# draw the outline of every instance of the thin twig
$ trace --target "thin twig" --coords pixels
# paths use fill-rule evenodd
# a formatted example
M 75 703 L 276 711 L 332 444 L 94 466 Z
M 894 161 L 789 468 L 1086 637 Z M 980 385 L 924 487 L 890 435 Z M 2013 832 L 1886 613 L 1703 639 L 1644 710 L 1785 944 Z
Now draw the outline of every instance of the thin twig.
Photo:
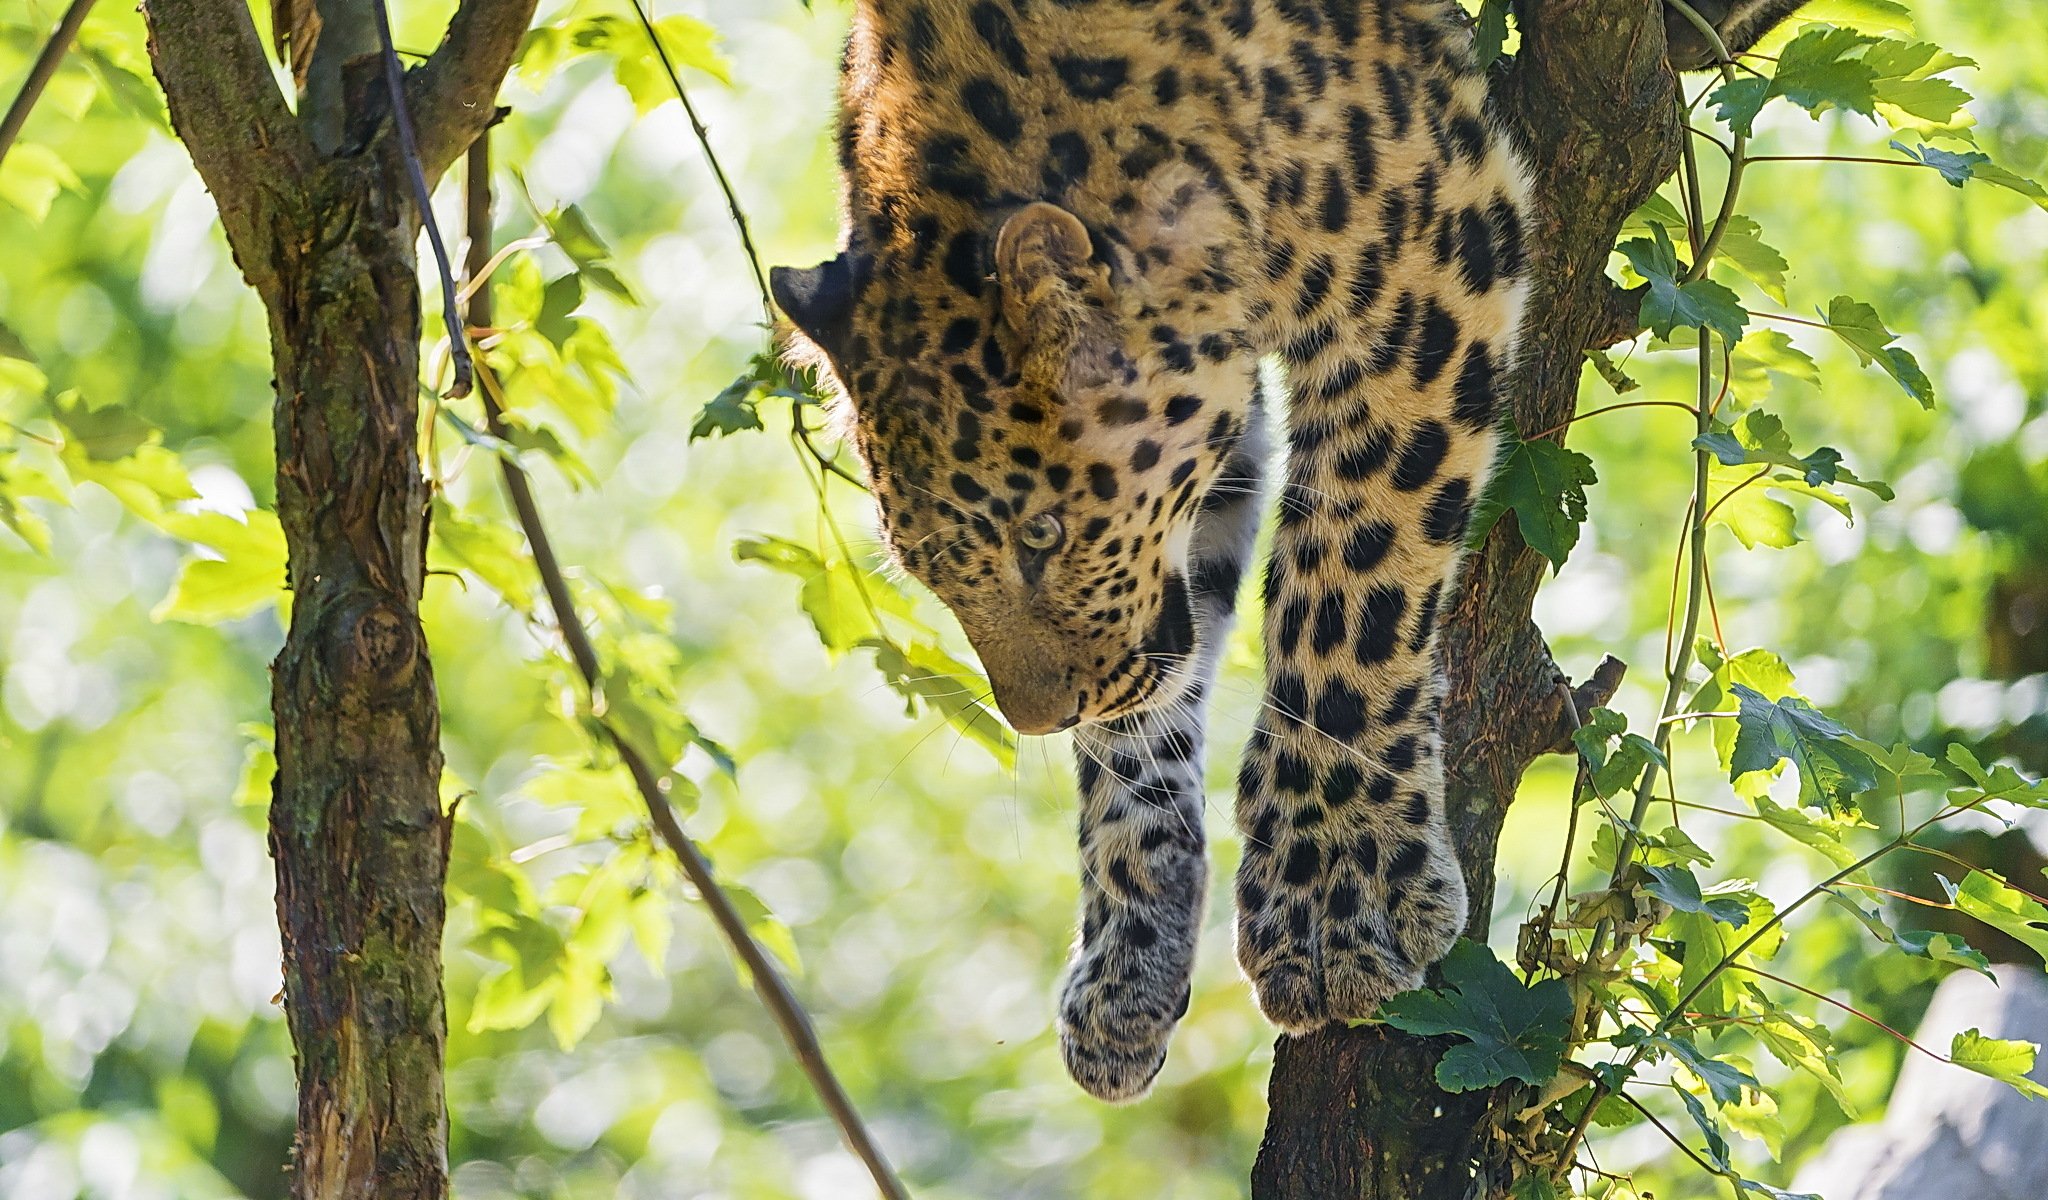
M 44 44 L 30 68 L 19 91 L 0 121 L 0 163 L 4 160 L 23 127 L 30 112 L 41 97 L 96 0 L 73 0 Z
M 1579 421 L 1595 416 L 1625 409 L 1648 407 L 1665 407 L 1676 408 L 1690 413 L 1694 411 L 1692 405 L 1670 400 L 1642 400 L 1621 403 L 1593 409 L 1577 414 L 1545 430 L 1523 439 L 1527 441 L 1537 441 L 1554 435 Z
M 471 392 L 474 370 L 464 331 L 450 259 L 433 212 L 431 192 L 424 173 L 405 94 L 405 70 L 394 47 L 385 0 L 374 0 L 371 6 L 381 49 L 385 80 L 393 110 L 393 119 L 418 212 L 427 233 L 440 278 L 444 325 L 449 341 L 455 377 L 447 393 L 450 398 L 463 398 Z
M 1882 1021 L 1863 1012 L 1850 1005 L 1811 988 L 1749 964 L 1736 964 L 1735 969 L 1747 972 L 1782 985 L 1855 1016 L 1876 1027 L 1900 1042 L 1939 1062 L 1953 1063 L 1949 1057 L 1931 1050 Z
M 599 719 L 641 795 L 652 824 L 707 907 L 738 958 L 747 969 L 755 989 L 811 1085 L 851 1149 L 866 1167 L 885 1200 L 908 1200 L 908 1194 L 830 1066 L 806 1012 L 770 956 L 754 938 L 697 846 L 677 821 L 654 768 L 609 722 Z M 503 481 L 569 655 L 593 694 L 601 687 L 602 668 L 593 643 L 576 610 L 567 582 L 548 536 L 526 474 L 511 455 L 498 455 Z M 489 259 L 490 208 L 488 138 L 487 133 L 471 146 L 468 159 L 466 209 L 470 239 L 467 268 L 480 273 Z M 486 362 L 480 375 L 488 433 L 509 441 L 494 377 Z M 471 294 L 469 317 L 481 327 L 491 324 L 490 288 L 482 285 Z
M 1714 1175 L 1729 1179 L 1734 1183 L 1734 1177 L 1728 1170 L 1707 1161 L 1689 1147 L 1681 1138 L 1646 1107 L 1625 1092 L 1616 1092 L 1618 1097 L 1636 1109 L 1671 1142 L 1703 1169 Z M 1737 1182 L 1737 1194 L 1740 1195 L 1740 1188 Z
M 750 226 L 738 197 L 710 142 L 708 129 L 699 116 L 684 87 L 652 20 L 640 0 L 632 0 L 634 10 L 692 127 L 710 170 L 723 194 L 753 274 L 766 321 L 772 325 L 774 308 L 766 274 L 752 238 Z

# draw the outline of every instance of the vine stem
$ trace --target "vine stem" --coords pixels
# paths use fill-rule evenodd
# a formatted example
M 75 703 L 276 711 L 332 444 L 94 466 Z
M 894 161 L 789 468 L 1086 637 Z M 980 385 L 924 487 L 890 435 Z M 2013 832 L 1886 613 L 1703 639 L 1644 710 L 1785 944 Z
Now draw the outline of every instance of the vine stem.
M 0 121 L 0 162 L 4 159 L 19 135 L 29 114 L 43 94 L 63 58 L 70 48 L 96 0 L 73 0 L 41 48 L 17 94 Z
M 447 394 L 451 399 L 469 396 L 474 379 L 474 367 L 459 308 L 451 261 L 432 207 L 432 190 L 425 177 L 404 86 L 404 69 L 394 44 L 385 0 L 375 0 L 370 6 L 380 47 L 384 78 L 392 108 L 393 120 L 418 213 L 427 234 L 439 274 L 444 323 L 455 373 Z
M 774 306 L 767 278 L 752 236 L 750 224 L 733 186 L 710 142 L 708 129 L 693 104 L 642 0 L 632 0 L 633 9 L 688 119 L 711 172 L 724 197 L 731 218 L 735 226 L 755 281 L 765 320 L 771 326 L 774 318 Z
M 1689 571 L 1678 643 L 1666 660 L 1666 684 L 1652 741 L 1661 756 L 1668 763 L 1674 713 L 1679 712 L 1705 597 L 1705 572 L 1709 507 L 1710 454 L 1706 449 L 1694 447 L 1691 496 L 1687 512 Z M 1690 238 L 1696 248 L 1693 270 L 1704 272 L 1732 212 L 1740 168 L 1733 165 L 1715 229 L 1703 238 L 1698 223 L 1702 219 L 1698 167 L 1690 138 L 1681 142 Z M 1639 831 L 1653 801 L 1659 766 L 1655 757 L 1645 765 L 1634 794 L 1627 828 L 1623 830 L 1610 874 L 1609 889 L 1619 889 L 1639 844 Z M 1707 327 L 1697 327 L 1697 393 L 1692 407 L 1699 436 L 1711 432 L 1714 409 L 1712 335 Z M 1604 1082 L 1597 1082 L 1586 1108 L 1568 1135 L 1558 1161 L 1569 1165 L 1591 1122 L 1592 1115 L 1606 1089 Z M 1585 960 L 1589 965 L 1600 961 L 1615 927 L 1611 918 L 1603 918 L 1594 927 Z M 1669 2 L 1705 28 L 1726 72 L 1729 57 L 1717 34 L 1682 0 Z M 1598 1009 L 1588 1005 L 1586 1025 L 1578 1030 L 1579 1041 L 1592 1032 Z M 1738 137 L 1734 162 L 1740 164 L 1743 145 Z
M 654 828 L 713 917 L 736 957 L 747 969 L 756 993 L 851 1151 L 863 1163 L 884 1200 L 909 1200 L 909 1195 L 831 1067 L 807 1013 L 769 954 L 761 947 L 717 879 L 712 866 L 677 820 L 655 767 L 602 716 L 598 720 L 633 779 Z M 594 698 L 602 686 L 602 667 L 593 643 L 575 607 L 565 575 L 548 536 L 527 475 L 512 455 L 498 457 L 503 482 L 569 655 Z M 479 280 L 490 258 L 491 200 L 488 131 L 468 150 L 465 211 L 469 234 L 467 270 Z M 481 364 L 482 396 L 488 434 L 509 441 L 497 384 L 487 364 Z M 477 285 L 470 297 L 468 318 L 481 328 L 492 324 L 490 287 Z
M 1696 247 L 1694 261 L 1681 282 L 1692 282 L 1704 276 L 1734 217 L 1747 158 L 1746 151 L 1747 137 L 1731 128 L 1731 145 L 1728 149 L 1729 167 L 1720 207 L 1713 224 Z M 1721 75 L 1726 83 L 1735 82 L 1735 62 L 1717 30 L 1687 0 L 1665 0 L 1669 7 L 1678 12 L 1701 32 L 1715 52 Z M 1682 142 L 1689 170 L 1696 171 L 1690 138 Z M 1696 189 L 1698 176 L 1693 174 L 1690 180 Z

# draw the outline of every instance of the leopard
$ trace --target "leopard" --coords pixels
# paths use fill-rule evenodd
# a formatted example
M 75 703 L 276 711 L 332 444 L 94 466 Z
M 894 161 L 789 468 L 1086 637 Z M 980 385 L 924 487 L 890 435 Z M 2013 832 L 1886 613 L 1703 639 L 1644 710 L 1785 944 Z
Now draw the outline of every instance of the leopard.
M 1206 711 L 1268 506 L 1277 508 L 1261 586 L 1265 684 L 1236 780 L 1235 956 L 1264 1014 L 1290 1035 L 1373 1014 L 1388 996 L 1417 986 L 1465 928 L 1469 899 L 1445 817 L 1439 640 L 1473 512 L 1496 458 L 1503 400 L 1516 365 L 1530 289 L 1530 174 L 1489 102 L 1469 20 L 1452 0 L 856 0 L 842 65 L 837 140 L 843 222 L 838 255 L 812 268 L 776 268 L 770 280 L 792 358 L 819 371 L 868 479 L 889 556 L 951 609 L 986 672 L 996 707 L 1022 736 L 1071 730 L 1079 791 L 1080 922 L 1056 1009 L 1061 1056 L 1079 1086 L 1108 1101 L 1132 1100 L 1150 1089 L 1187 1007 L 1207 891 L 1203 767 Z

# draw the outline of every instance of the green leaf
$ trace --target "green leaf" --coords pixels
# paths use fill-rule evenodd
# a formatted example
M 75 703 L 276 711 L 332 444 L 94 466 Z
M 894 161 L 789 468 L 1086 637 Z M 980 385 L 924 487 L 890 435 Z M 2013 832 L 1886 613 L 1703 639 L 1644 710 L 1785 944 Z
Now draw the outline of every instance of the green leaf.
M 2009 765 L 1997 763 L 1988 768 L 1984 767 L 1967 747 L 1959 743 L 1951 743 L 1946 750 L 1947 761 L 1966 773 L 1974 787 L 1949 789 L 1947 799 L 1953 805 L 1972 808 L 1990 801 L 1998 801 L 2036 809 L 2048 808 L 2048 780 L 2029 780 Z
M 1742 214 L 1733 214 L 1729 221 L 1717 250 L 1718 256 L 1755 284 L 1768 296 L 1780 304 L 1786 303 L 1785 281 L 1789 265 L 1781 252 L 1762 240 L 1762 228 L 1754 219 Z
M 1828 1029 L 1810 1019 L 1778 1009 L 1751 986 L 1748 993 L 1755 999 L 1759 1014 L 1751 1027 L 1752 1032 L 1771 1054 L 1787 1067 L 1805 1074 L 1821 1083 L 1845 1115 L 1853 1122 L 1860 1112 L 1845 1088 Z
M 1511 1187 L 1509 1194 L 1510 1200 L 1560 1200 L 1560 1194 L 1549 1176 L 1540 1172 L 1536 1172 L 1519 1176 Z
M 1816 813 L 1800 807 L 1789 808 L 1778 805 L 1766 795 L 1756 794 L 1748 797 L 1761 818 L 1778 831 L 1821 853 L 1838 867 L 1848 867 L 1860 857 L 1846 842 L 1845 835 L 1851 829 L 1872 827 L 1852 814 Z
M 1790 761 L 1799 772 L 1801 804 L 1833 810 L 1850 806 L 1854 796 L 1873 789 L 1877 782 L 1876 765 L 1850 742 L 1850 732 L 1801 699 L 1786 698 L 1773 702 L 1744 685 L 1734 684 L 1731 690 L 1739 702 L 1738 731 L 1729 762 L 1731 781 L 1751 772 L 1773 770 L 1780 761 Z
M 1508 33 L 1509 0 L 1482 0 L 1476 19 L 1474 39 L 1474 54 L 1478 66 L 1483 69 L 1489 67 L 1501 55 Z
M 631 304 L 638 304 L 637 297 L 616 272 L 610 248 L 578 206 L 571 204 L 543 215 L 542 219 L 552 242 L 568 256 L 581 279 Z
M 1745 138 L 1754 136 L 1754 121 L 1771 95 L 1771 81 L 1760 77 L 1743 76 L 1723 84 L 1712 92 L 1708 98 L 1718 119 Z
M 1561 980 L 1547 980 L 1532 986 L 1526 985 L 1483 944 L 1461 939 L 1441 965 L 1445 989 L 1407 991 L 1386 1001 L 1380 1015 L 1389 1025 L 1423 1036 L 1454 1035 L 1466 1040 L 1448 1051 L 1434 1072 L 1439 1085 L 1452 1093 L 1490 1087 L 1514 1078 L 1540 1086 L 1560 1069 L 1573 1005 L 1568 986 Z
M 1751 329 L 1738 344 L 1731 357 L 1730 390 L 1736 400 L 1744 404 L 1753 404 L 1761 401 L 1772 391 L 1773 377 L 1796 379 L 1812 385 L 1819 385 L 1818 367 L 1812 358 L 1794 344 L 1788 335 L 1779 330 Z
M 2029 1099 L 2048 1100 L 2048 1088 L 2028 1077 L 2034 1069 L 2039 1047 L 2034 1043 L 1985 1037 L 1978 1029 L 1972 1028 L 1957 1033 L 1952 1040 L 1950 1058 L 1953 1063 L 2009 1085 Z
M 758 389 L 756 381 L 752 377 L 744 376 L 729 385 L 703 406 L 693 424 L 689 437 L 692 442 L 713 435 L 723 436 L 742 431 L 765 429 L 754 398 Z
M 1898 336 L 1889 330 L 1871 306 L 1846 295 L 1838 295 L 1831 300 L 1824 319 L 1826 327 L 1854 351 L 1861 365 L 1867 366 L 1875 362 L 1924 408 L 1931 409 L 1935 399 L 1932 385 L 1909 351 L 1893 344 Z
M 2025 945 L 2048 962 L 2048 908 L 2010 885 L 2000 875 L 1980 869 L 1971 872 L 1960 886 L 1952 889 L 1951 900 L 1956 909 L 1997 929 Z
M 1678 1090 L 1677 1094 L 1689 1115 L 1705 1137 L 1705 1157 L 1716 1167 L 1725 1173 L 1732 1171 L 1729 1159 L 1729 1147 L 1717 1121 L 1710 1117 L 1701 1101 L 1689 1091 Z
M 1586 760 L 1589 784 L 1597 796 L 1605 799 L 1634 784 L 1647 765 L 1653 761 L 1668 769 L 1668 760 L 1648 738 L 1626 732 L 1626 717 L 1608 708 L 1596 708 L 1584 718 L 1580 728 L 1573 733 L 1573 742 Z
M 1762 1086 L 1754 1076 L 1740 1066 L 1706 1055 L 1687 1037 L 1658 1035 L 1648 1038 L 1649 1043 L 1670 1054 L 1704 1083 L 1718 1106 L 1739 1102 L 1743 1088 L 1758 1089 Z
M 213 624 L 243 617 L 275 604 L 285 596 L 285 538 L 274 511 L 254 510 L 242 514 L 242 519 L 216 512 L 167 514 L 164 524 L 167 531 L 203 547 L 202 553 L 185 559 L 169 593 L 151 612 L 152 620 Z
M 1719 1104 L 1719 1115 L 1729 1128 L 1746 1137 L 1762 1142 L 1774 1160 L 1782 1160 L 1787 1133 L 1776 1100 L 1770 1092 L 1759 1087 L 1745 1090 L 1737 1099 Z
M 38 143 L 16 142 L 0 164 L 0 201 L 23 212 L 33 224 L 41 224 L 46 218 L 57 195 L 64 191 L 82 192 L 84 185 L 75 171 L 56 150 Z
M 538 579 L 518 531 L 504 524 L 472 521 L 444 499 L 437 499 L 431 524 L 430 565 L 436 569 L 466 569 L 521 614 L 534 612 L 533 595 Z
M 982 675 L 954 659 L 936 644 L 920 642 L 905 646 L 877 639 L 866 644 L 874 651 L 877 666 L 892 689 L 904 697 L 914 710 L 920 700 L 945 717 L 957 730 L 989 751 L 1004 769 L 1013 769 L 1016 757 L 1016 740 L 1009 728 L 977 700 L 990 692 Z
M 548 282 L 544 288 L 540 309 L 535 321 L 535 329 L 559 349 L 577 332 L 578 322 L 573 314 L 583 301 L 583 277 L 573 271 Z
M 1738 897 L 1720 895 L 1710 898 L 1704 894 L 1697 879 L 1690 870 L 1682 866 L 1658 866 L 1645 864 L 1643 868 L 1650 878 L 1644 889 L 1679 912 L 1702 913 L 1715 920 L 1739 929 L 1749 922 L 1748 902 Z
M 1639 312 L 1640 321 L 1660 337 L 1669 337 L 1675 327 L 1708 327 L 1731 345 L 1739 340 L 1749 317 L 1737 296 L 1723 285 L 1708 279 L 1680 283 L 1681 268 L 1671 238 L 1661 224 L 1652 226 L 1652 239 L 1632 238 L 1617 247 L 1638 274 L 1650 285 Z
M 855 568 L 840 559 L 826 560 L 799 544 L 772 537 L 749 537 L 735 542 L 734 553 L 737 560 L 757 562 L 796 576 L 803 581 L 798 599 L 828 653 L 835 658 L 869 641 L 880 633 Z
M 1590 458 L 1546 439 L 1517 442 L 1505 457 L 1473 514 L 1468 543 L 1477 547 L 1504 513 L 1513 511 L 1524 542 L 1560 568 L 1575 545 L 1588 510 L 1585 488 L 1598 480 Z
M 1759 410 L 1750 412 L 1732 426 L 1716 421 L 1712 431 L 1694 438 L 1693 447 L 1713 453 L 1724 466 L 1767 465 L 1789 468 L 1810 488 L 1824 489 L 1838 483 L 1862 488 L 1888 501 L 1895 495 L 1887 484 L 1876 480 L 1862 480 L 1842 464 L 1841 452 L 1825 445 L 1803 456 L 1794 454 L 1791 439 L 1778 417 Z M 1777 477 L 1780 483 L 1789 481 L 1784 477 Z M 1840 496 L 1829 492 L 1839 502 Z
M 1870 115 L 1875 111 L 1877 69 L 1853 54 L 1878 40 L 1854 31 L 1822 25 L 1810 26 L 1783 48 L 1769 87 L 1771 96 L 1782 96 L 1817 116 L 1833 107 Z
M 1854 896 L 1832 888 L 1829 892 L 1829 901 L 1850 912 L 1867 929 L 1882 942 L 1899 947 L 1905 953 L 1932 961 L 1969 968 L 1993 979 L 1987 958 L 1954 934 L 1924 930 L 1894 930 L 1880 908 L 1867 908 Z

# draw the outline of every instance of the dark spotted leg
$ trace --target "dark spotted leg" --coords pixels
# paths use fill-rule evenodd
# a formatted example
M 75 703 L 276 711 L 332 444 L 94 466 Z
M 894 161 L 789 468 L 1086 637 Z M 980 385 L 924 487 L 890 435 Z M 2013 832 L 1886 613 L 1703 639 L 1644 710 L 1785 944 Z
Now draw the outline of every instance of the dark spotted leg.
M 1242 762 L 1237 820 L 1246 840 L 1238 878 L 1238 956 L 1270 1020 L 1299 1033 L 1336 1019 L 1371 1017 L 1388 995 L 1420 985 L 1423 972 L 1446 952 L 1467 919 L 1466 887 L 1445 824 L 1435 636 L 1440 609 L 1449 602 L 1467 519 L 1495 455 L 1491 395 L 1499 360 L 1484 342 L 1461 343 L 1457 318 L 1433 301 L 1405 295 L 1343 336 L 1304 338 L 1288 347 L 1291 392 L 1290 461 L 1266 584 L 1267 700 Z
M 1075 731 L 1080 793 L 1082 926 L 1061 991 L 1059 1026 L 1062 1053 L 1072 1076 L 1085 1090 L 1107 1101 L 1142 1096 L 1163 1064 L 1173 1027 L 1186 1011 L 1207 883 L 1203 830 L 1204 798 L 1202 755 L 1205 705 L 1233 616 L 1238 586 L 1251 557 L 1259 519 L 1258 489 L 1267 448 L 1261 407 L 1255 400 L 1247 431 L 1203 502 L 1189 551 L 1189 603 L 1196 634 L 1189 681 L 1177 703 Z

